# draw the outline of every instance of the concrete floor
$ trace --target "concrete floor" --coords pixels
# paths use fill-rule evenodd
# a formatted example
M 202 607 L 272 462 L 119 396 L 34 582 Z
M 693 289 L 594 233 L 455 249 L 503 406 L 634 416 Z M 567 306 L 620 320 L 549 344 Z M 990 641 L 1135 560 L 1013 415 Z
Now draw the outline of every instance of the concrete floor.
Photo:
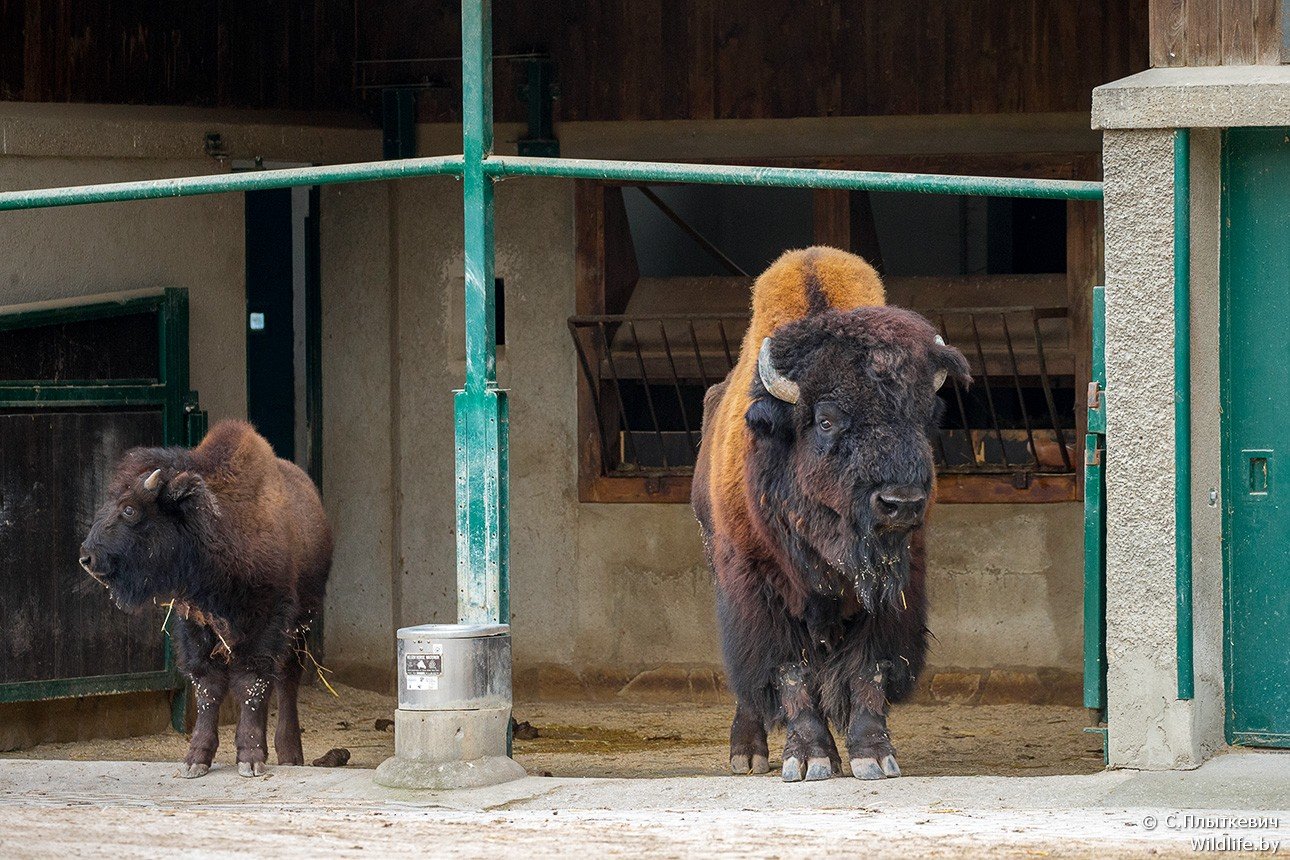
M 0 857 L 288 856 L 647 856 L 668 857 L 736 855 L 743 857 L 830 856 L 1006 856 L 1042 854 L 1097 857 L 1192 855 L 1211 838 L 1210 849 L 1290 850 L 1290 754 L 1233 752 L 1188 773 L 1106 772 L 1090 775 L 1030 777 L 910 777 L 873 783 L 847 779 L 786 785 L 773 776 L 636 779 L 570 779 L 533 777 L 493 788 L 438 794 L 386 790 L 372 784 L 371 771 L 276 767 L 262 780 L 243 780 L 225 764 L 201 780 L 180 780 L 172 763 L 0 760 Z M 1244 814 L 1260 821 L 1232 822 L 1212 819 Z

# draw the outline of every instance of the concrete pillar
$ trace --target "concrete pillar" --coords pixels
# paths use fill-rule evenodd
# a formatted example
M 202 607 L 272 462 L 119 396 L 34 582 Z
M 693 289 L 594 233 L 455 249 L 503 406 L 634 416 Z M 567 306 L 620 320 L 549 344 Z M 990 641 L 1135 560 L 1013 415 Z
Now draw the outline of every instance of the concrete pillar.
M 1276 85 L 1248 69 L 1172 69 L 1147 72 L 1095 90 L 1093 124 L 1104 130 L 1107 315 L 1107 621 L 1109 762 L 1113 767 L 1188 768 L 1197 766 L 1225 745 L 1224 652 L 1219 337 L 1222 127 L 1278 124 L 1290 111 L 1290 75 L 1278 69 Z M 1191 343 L 1194 698 L 1178 699 L 1174 481 L 1174 308 L 1173 129 L 1191 128 Z

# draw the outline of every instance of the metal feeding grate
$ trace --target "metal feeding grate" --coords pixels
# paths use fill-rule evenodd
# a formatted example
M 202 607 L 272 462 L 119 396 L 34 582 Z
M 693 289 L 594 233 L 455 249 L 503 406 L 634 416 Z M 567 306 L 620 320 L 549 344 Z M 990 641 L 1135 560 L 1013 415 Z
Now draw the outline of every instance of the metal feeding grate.
M 969 390 L 953 382 L 940 392 L 946 410 L 934 447 L 938 471 L 948 474 L 1071 474 L 1077 461 L 1068 441 L 1074 438 L 1074 361 L 1069 346 L 1066 308 L 1002 307 L 933 309 L 924 312 L 947 340 L 965 353 L 975 382 Z M 585 315 L 570 317 L 568 323 L 597 422 L 601 462 L 609 476 L 691 473 L 699 446 L 704 392 L 732 369 L 749 319 L 745 313 L 709 313 L 705 314 Z

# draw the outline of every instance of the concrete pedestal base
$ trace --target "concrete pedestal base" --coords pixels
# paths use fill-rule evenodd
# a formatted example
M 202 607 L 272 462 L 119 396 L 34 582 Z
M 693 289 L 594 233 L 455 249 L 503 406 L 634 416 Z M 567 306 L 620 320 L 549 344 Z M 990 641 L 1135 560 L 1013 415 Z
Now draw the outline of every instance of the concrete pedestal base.
M 435 789 L 471 788 L 497 784 L 526 776 L 525 770 L 506 755 L 506 740 L 510 717 L 510 708 L 463 711 L 413 711 L 398 709 L 395 713 L 395 756 L 385 761 L 377 768 L 375 780 L 378 784 L 395 788 Z

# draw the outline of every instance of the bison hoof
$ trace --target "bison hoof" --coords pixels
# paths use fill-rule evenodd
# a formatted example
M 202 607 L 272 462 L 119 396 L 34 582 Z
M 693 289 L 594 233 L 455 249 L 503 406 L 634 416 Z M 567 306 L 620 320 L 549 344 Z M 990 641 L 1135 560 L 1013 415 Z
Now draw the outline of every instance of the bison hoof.
M 736 775 L 757 774 L 766 774 L 769 770 L 769 761 L 766 755 L 757 754 L 751 755 L 736 754 L 731 756 L 730 761 L 731 772 Z
M 261 762 L 238 762 L 238 772 L 241 777 L 258 777 L 263 775 L 266 771 L 265 763 Z
M 833 770 L 831 760 L 827 757 L 812 757 L 808 759 L 808 765 L 805 778 L 807 781 L 811 781 L 829 779 L 832 775 Z
M 894 756 L 889 754 L 882 759 L 881 766 L 886 777 L 899 777 L 901 773 L 899 766 Z
M 786 782 L 794 782 L 802 780 L 804 775 L 799 760 L 795 757 L 786 757 L 783 762 L 782 773 L 782 779 Z
M 866 780 L 870 780 L 883 779 L 886 775 L 882 766 L 880 766 L 877 760 L 873 758 L 851 759 L 851 765 L 853 776 L 859 779 Z M 894 765 L 894 759 L 892 761 Z
M 210 764 L 194 763 L 184 763 L 180 765 L 179 776 L 183 778 L 197 778 L 206 775 L 210 770 Z

